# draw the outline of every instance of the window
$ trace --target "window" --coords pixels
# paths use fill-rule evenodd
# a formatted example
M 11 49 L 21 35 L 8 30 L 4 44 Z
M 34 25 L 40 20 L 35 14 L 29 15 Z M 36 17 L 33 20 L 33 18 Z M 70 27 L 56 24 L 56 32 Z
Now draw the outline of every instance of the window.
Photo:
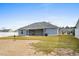
M 21 34 L 23 34 L 23 30 L 21 30 Z

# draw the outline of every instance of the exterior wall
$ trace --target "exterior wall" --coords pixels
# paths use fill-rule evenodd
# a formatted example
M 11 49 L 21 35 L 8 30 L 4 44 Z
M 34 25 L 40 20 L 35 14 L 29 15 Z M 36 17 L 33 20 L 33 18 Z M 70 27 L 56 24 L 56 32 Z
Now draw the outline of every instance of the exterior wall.
M 59 34 L 59 29 L 49 28 L 47 29 L 43 29 L 43 31 L 42 31 L 37 30 L 39 31 L 35 30 L 37 31 L 34 30 L 34 31 L 30 32 L 28 29 L 27 31 L 23 29 L 18 30 L 19 36 L 22 36 L 31 35 L 32 32 L 34 32 L 35 31 L 35 33 L 35 35 L 39 35 L 44 36 L 47 32 L 48 36 L 57 35 Z M 23 30 L 23 34 L 22 35 L 21 30 Z
M 79 38 L 79 28 L 76 28 L 75 31 L 75 37 Z
M 79 28 L 79 21 L 76 26 L 76 28 Z
M 44 29 L 44 34 L 47 33 L 49 35 L 47 36 L 57 35 L 58 33 L 58 29 L 48 28 L 50 29 Z
M 75 37 L 78 38 L 79 38 L 79 22 L 78 20 L 75 30 Z
M 19 36 L 24 36 L 29 35 L 29 31 L 22 29 L 20 30 L 18 30 Z M 22 35 L 21 30 L 23 30 L 23 34 Z

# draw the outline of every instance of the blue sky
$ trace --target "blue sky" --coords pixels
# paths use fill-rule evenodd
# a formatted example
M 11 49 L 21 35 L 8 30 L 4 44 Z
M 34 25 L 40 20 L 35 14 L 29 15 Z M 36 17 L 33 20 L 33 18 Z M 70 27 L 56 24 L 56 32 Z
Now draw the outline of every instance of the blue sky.
M 79 17 L 79 4 L 75 3 L 74 5 L 73 3 L 71 4 L 64 3 L 66 4 L 63 3 L 63 4 L 58 3 L 60 4 L 52 3 L 47 3 L 49 4 L 43 3 L 38 4 L 40 3 L 29 3 L 23 4 L 25 3 L 20 4 L 19 2 L 19 4 L 15 3 L 16 4 L 8 3 L 10 4 L 6 3 L 2 4 L 4 3 L 0 3 L 0 28 L 4 28 L 2 27 L 7 28 L 18 29 L 19 28 L 35 22 L 40 22 L 44 21 L 49 22 L 52 24 L 62 27 L 63 26 L 75 26 L 77 21 Z

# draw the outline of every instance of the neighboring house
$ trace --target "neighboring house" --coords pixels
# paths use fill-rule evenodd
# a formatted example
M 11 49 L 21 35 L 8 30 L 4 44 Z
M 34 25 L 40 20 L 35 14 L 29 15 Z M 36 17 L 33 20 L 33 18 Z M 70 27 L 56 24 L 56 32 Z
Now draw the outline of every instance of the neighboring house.
M 21 36 L 25 36 L 29 35 L 30 36 L 35 36 L 33 35 L 37 36 L 41 36 L 48 35 L 48 36 L 53 35 L 58 35 L 59 33 L 59 27 L 58 27 L 47 22 L 36 22 L 38 23 L 34 23 L 27 26 L 23 27 L 19 29 L 18 30 L 18 34 Z
M 75 35 L 75 28 L 74 27 L 70 27 L 66 26 L 68 27 L 63 27 L 59 29 L 60 36 L 61 35 Z
M 10 29 L 1 29 L 0 32 L 0 37 L 2 37 L 13 36 L 15 35 L 18 36 L 18 32 L 16 30 L 16 32 Z
M 78 21 L 75 27 L 76 27 L 75 30 L 75 37 L 79 38 L 79 18 Z
M 18 32 L 0 32 L 0 37 L 3 37 L 12 36 L 16 35 L 14 36 L 18 36 Z
M 0 32 L 9 32 L 13 30 L 10 29 L 1 29 Z

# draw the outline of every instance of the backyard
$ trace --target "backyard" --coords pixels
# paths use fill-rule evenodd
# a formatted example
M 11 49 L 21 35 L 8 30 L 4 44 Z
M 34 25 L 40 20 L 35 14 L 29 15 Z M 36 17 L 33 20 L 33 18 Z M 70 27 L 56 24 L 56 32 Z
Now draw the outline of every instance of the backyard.
M 69 56 L 67 55 L 73 56 L 71 55 L 77 56 L 78 55 L 79 57 L 79 40 L 73 36 L 69 35 L 58 35 L 56 36 L 18 36 L 12 37 L 14 36 L 6 37 L 0 37 L 0 55 L 15 55 L 13 56 L 17 55 L 16 56 L 20 55 L 24 56 L 24 55 L 28 56 L 26 55 L 31 56 L 45 56 L 43 55 L 54 56 L 60 55 L 63 56 L 61 55 Z

